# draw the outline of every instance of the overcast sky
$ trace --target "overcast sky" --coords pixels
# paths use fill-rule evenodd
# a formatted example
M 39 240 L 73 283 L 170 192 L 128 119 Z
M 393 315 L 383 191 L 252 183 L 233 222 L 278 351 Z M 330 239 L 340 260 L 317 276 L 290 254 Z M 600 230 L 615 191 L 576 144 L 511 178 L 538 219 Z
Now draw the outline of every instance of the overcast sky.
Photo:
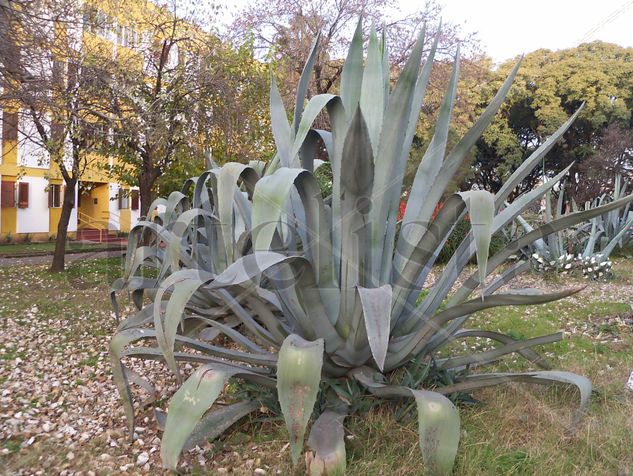
M 528 53 L 539 48 L 558 49 L 576 46 L 581 43 L 598 39 L 626 46 L 633 46 L 633 0 L 531 0 L 527 1 L 505 0 L 443 0 L 444 9 L 442 16 L 448 21 L 462 25 L 465 32 L 477 32 L 484 49 L 497 63 L 522 53 Z M 420 0 L 400 0 L 404 11 L 410 11 L 420 5 Z
M 523 53 L 528 53 L 540 48 L 558 49 L 576 46 L 581 43 L 597 39 L 625 46 L 633 46 L 633 0 L 530 0 L 526 1 L 508 0 L 439 0 L 444 7 L 442 16 L 447 21 L 462 25 L 465 32 L 477 32 L 484 50 L 496 63 Z M 235 13 L 236 9 L 256 0 L 219 0 L 227 6 L 227 14 Z M 404 12 L 410 12 L 423 4 L 424 0 L 398 0 Z

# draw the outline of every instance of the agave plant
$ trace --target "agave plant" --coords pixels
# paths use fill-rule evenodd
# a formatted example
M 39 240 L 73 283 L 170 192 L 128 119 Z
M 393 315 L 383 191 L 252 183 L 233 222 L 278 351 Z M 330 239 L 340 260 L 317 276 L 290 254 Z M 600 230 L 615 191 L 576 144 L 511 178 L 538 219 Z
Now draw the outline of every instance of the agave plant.
M 540 272 L 549 272 L 553 271 L 567 274 L 575 270 L 580 262 L 580 257 L 576 253 L 581 243 L 581 231 L 573 226 L 536 240 L 522 250 L 523 255 L 529 257 L 533 264 L 534 269 Z M 564 193 L 560 192 L 554 206 L 551 190 L 545 194 L 544 200 L 545 204 L 542 221 L 544 225 L 564 216 Z M 531 232 L 535 229 L 523 216 L 518 215 L 516 221 L 526 234 Z
M 584 277 L 596 279 L 612 276 L 612 263 L 609 258 L 616 246 L 623 248 L 633 236 L 633 214 L 628 204 L 622 207 L 592 218 L 589 222 L 580 224 L 576 228 L 563 230 L 553 234 L 544 239 L 537 240 L 524 250 L 524 254 L 531 256 L 535 269 L 542 272 L 555 271 L 566 274 L 577 269 L 581 271 Z M 614 192 L 609 195 L 605 194 L 585 204 L 585 210 L 595 208 L 626 196 L 626 183 L 622 184 L 622 178 L 618 175 L 614 181 Z M 545 200 L 545 207 L 543 221 L 546 224 L 558 217 L 562 217 L 564 204 L 563 193 L 559 194 L 554 211 L 551 194 L 547 192 Z M 527 234 L 534 229 L 520 214 L 516 220 Z M 577 204 L 572 200 L 573 210 L 579 211 Z
M 155 393 L 151 383 L 126 365 L 129 358 L 162 360 L 182 383 L 181 362 L 201 363 L 170 399 L 161 446 L 163 465 L 175 469 L 182 449 L 217 436 L 242 417 L 258 409 L 261 394 L 277 402 L 287 425 L 293 463 L 299 460 L 310 421 L 308 443 L 314 452 L 308 463 L 311 474 L 341 474 L 345 469 L 344 420 L 366 398 L 416 402 L 424 467 L 431 474 L 450 473 L 459 444 L 459 415 L 448 395 L 512 381 L 573 384 L 580 389 L 581 410 L 587 404 L 592 386 L 585 377 L 554 370 L 531 348 L 561 339 L 558 334 L 518 341 L 501 333 L 463 328 L 474 312 L 495 306 L 537 304 L 563 298 L 580 290 L 576 288 L 552 293 L 518 290 L 500 293 L 501 287 L 530 266 L 524 260 L 494 274 L 510 255 L 539 238 L 632 202 L 632 195 L 593 209 L 567 215 L 520 237 L 489 259 L 488 250 L 491 235 L 514 220 L 528 205 L 551 189 L 568 170 L 502 207 L 512 191 L 542 159 L 575 119 L 577 112 L 515 171 L 495 197 L 486 191 L 469 191 L 444 197 L 448 184 L 503 102 L 519 67 L 518 63 L 484 112 L 456 146 L 447 152 L 447 139 L 459 74 L 458 52 L 432 139 L 415 176 L 406 212 L 399 224 L 396 219 L 404 173 L 437 46 L 437 38 L 433 39 L 423 63 L 424 31 L 392 88 L 385 35 L 371 32 L 365 61 L 360 22 L 343 67 L 339 94 L 316 95 L 303 106 L 317 47 L 313 47 L 298 85 L 293 120 L 289 121 L 274 80 L 271 85 L 271 115 L 277 154 L 268 165 L 229 163 L 209 170 L 185 183 L 183 190 L 153 203 L 148 219 L 135 226 L 130 235 L 124 276 L 113 285 L 113 304 L 118 290 L 129 290 L 139 311 L 121 321 L 110 347 L 114 378 L 124 404 L 131 432 L 135 425 L 131 383 Z M 468 214 L 472 228 L 434 284 L 428 281 L 434 261 L 453 227 Z M 543 370 L 515 374 L 467 372 L 515 351 Z M 323 200 L 313 173 L 318 142 L 324 142 L 333 173 L 332 196 Z M 491 350 L 465 355 L 442 353 L 452 341 L 479 336 L 502 344 Z M 222 407 L 214 404 L 231 378 L 254 390 L 244 400 Z M 479 269 L 456 286 L 456 281 L 476 254 Z M 313 122 L 324 111 L 329 115 L 330 131 L 313 129 Z M 444 206 L 432 217 L 441 198 Z
M 592 219 L 583 229 L 587 232 L 586 243 L 582 255 L 584 259 L 594 254 L 600 254 L 607 258 L 616 247 L 623 248 L 633 239 L 633 209 L 632 211 L 629 204 L 623 207 L 598 216 Z M 625 196 L 628 185 L 619 174 L 614 180 L 614 188 L 612 193 L 603 195 L 586 204 L 585 209 L 594 208 L 621 198 Z

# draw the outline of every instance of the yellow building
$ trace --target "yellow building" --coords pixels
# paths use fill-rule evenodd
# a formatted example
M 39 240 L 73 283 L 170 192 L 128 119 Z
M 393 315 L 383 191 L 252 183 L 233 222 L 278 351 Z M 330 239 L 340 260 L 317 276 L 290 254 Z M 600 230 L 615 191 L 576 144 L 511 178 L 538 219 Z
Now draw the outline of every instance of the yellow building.
M 64 182 L 58 169 L 47 157 L 44 148 L 26 139 L 23 131 L 28 131 L 29 125 L 25 116 L 18 117 L 16 113 L 3 110 L 3 124 L 1 136 L 2 154 L 0 165 L 0 241 L 19 241 L 28 237 L 33 240 L 47 240 L 56 233 L 61 211 Z M 102 168 L 94 167 L 83 173 L 75 192 L 75 203 L 67 230 L 74 238 L 79 230 L 79 238 L 93 238 L 113 232 L 128 231 L 139 218 L 139 201 L 138 192 L 114 182 Z M 20 121 L 26 122 L 15 128 L 15 123 Z M 90 230 L 100 230 L 97 234 Z
M 10 106 L 0 104 L 2 123 L 0 134 L 1 153 L 0 162 L 0 241 L 18 241 L 28 238 L 35 241 L 48 239 L 56 234 L 61 212 L 64 182 L 57 165 L 50 160 L 44 147 L 31 140 L 37 133 L 28 115 Z M 99 157 L 96 164 L 83 172 L 75 192 L 75 202 L 68 227 L 69 237 L 95 238 L 121 231 L 126 233 L 139 219 L 139 197 L 137 189 L 117 184 L 107 173 L 107 165 L 116 158 Z M 133 57 L 119 54 L 133 43 L 149 39 L 130 26 L 130 9 L 121 10 L 122 4 L 101 4 L 100 8 L 87 9 L 94 18 L 80 31 L 82 44 L 107 46 L 99 50 L 129 63 Z M 139 7 L 134 14 L 139 15 L 144 12 Z M 115 11 L 124 11 L 121 15 L 116 16 Z M 137 4 L 147 5 L 146 1 Z M 110 9 L 104 12 L 105 5 Z

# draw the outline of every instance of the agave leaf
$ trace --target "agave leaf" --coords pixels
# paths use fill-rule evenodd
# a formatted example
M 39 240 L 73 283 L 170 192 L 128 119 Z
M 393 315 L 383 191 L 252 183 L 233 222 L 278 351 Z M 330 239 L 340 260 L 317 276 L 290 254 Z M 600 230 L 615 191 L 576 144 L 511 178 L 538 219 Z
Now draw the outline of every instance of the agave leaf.
M 392 291 L 390 285 L 384 285 L 378 288 L 369 288 L 357 287 L 357 291 L 359 295 L 369 344 L 373 357 L 378 367 L 382 372 L 386 356 L 389 338 L 391 307 Z
M 308 444 L 315 452 L 314 457 L 310 460 L 307 468 L 310 476 L 344 476 L 346 468 L 346 455 L 343 424 L 346 414 L 331 410 L 326 410 L 319 417 L 312 426 L 308 440 Z
M 321 379 L 321 372 L 323 361 L 324 341 L 321 339 L 311 342 L 305 340 L 296 334 L 292 334 L 285 339 L 279 352 L 277 374 L 277 387 L 279 401 L 290 437 L 291 453 L 293 464 L 296 465 L 301 454 L 306 428 L 316 400 Z
M 322 94 L 314 96 L 310 99 L 304 111 L 299 124 L 298 129 L 291 148 L 290 155 L 293 160 L 300 149 L 316 118 L 329 103 L 334 102 L 339 102 L 340 98 L 338 96 L 331 94 Z
M 204 282 L 200 278 L 198 270 L 187 270 L 173 274 L 164 280 L 156 296 L 154 310 L 154 325 L 158 346 L 165 356 L 166 363 L 169 369 L 180 379 L 179 369 L 173 357 L 173 352 L 178 326 L 181 322 L 185 307 L 193 295 Z M 163 315 L 161 304 L 165 293 L 173 286 L 173 289 Z M 207 276 L 208 281 L 213 276 Z
M 189 208 L 188 206 L 189 200 L 187 196 L 180 192 L 174 190 L 169 196 L 165 205 L 165 210 L 162 216 L 162 220 L 163 224 L 167 224 L 173 222 L 174 216 L 178 216 L 181 212 Z
M 383 85 L 383 60 L 378 38 L 374 27 L 372 27 L 367 48 L 367 58 L 362 81 L 360 100 L 360 106 L 367 125 L 368 133 L 374 156 L 378 153 L 378 145 L 383 122 L 384 106 L 384 100 L 383 95 L 385 92 Z
M 362 20 L 360 16 L 351 42 L 341 75 L 341 96 L 343 100 L 343 104 L 347 115 L 351 117 L 353 111 L 355 111 L 360 99 L 363 73 L 363 39 Z
M 257 181 L 257 176 L 254 170 L 243 164 L 231 162 L 226 164 L 220 169 L 217 180 L 218 196 L 218 203 L 217 207 L 227 259 L 227 263 L 232 263 L 234 258 L 234 247 L 235 239 L 233 225 L 234 227 L 234 201 L 236 194 L 240 194 L 237 184 L 238 179 L 243 175 L 250 175 L 251 184 Z
M 426 196 L 431 189 L 434 179 L 440 171 L 445 154 L 451 117 L 456 95 L 459 75 L 459 55 L 456 54 L 452 75 L 448 84 L 446 92 L 438 114 L 434 134 L 417 170 L 408 200 L 403 219 L 401 235 L 398 241 L 399 253 L 405 242 L 416 242 L 426 230 L 417 229 L 421 224 L 424 228 L 425 223 L 421 222 L 423 218 L 417 215 L 422 211 Z M 406 259 L 396 259 L 396 266 L 400 271 L 406 263 Z M 434 47 L 436 49 L 438 38 L 435 38 Z
M 437 309 L 449 292 L 458 275 L 473 255 L 472 245 L 469 234 L 458 248 L 447 265 L 439 280 L 435 285 L 432 292 L 426 297 L 424 301 L 415 311 L 415 316 L 422 316 L 423 320 Z M 533 200 L 552 188 L 566 171 L 564 171 L 552 180 L 527 193 L 516 200 L 494 218 L 492 231 L 495 232 L 514 218 Z M 477 286 L 472 286 L 469 280 L 469 287 L 462 286 L 449 301 L 452 304 L 463 302 Z M 493 265 L 488 264 L 489 269 L 487 273 L 490 274 L 503 261 L 497 261 L 492 257 Z M 503 262 L 513 253 L 518 252 L 520 248 L 511 248 L 515 250 L 504 256 Z M 405 331 L 410 331 L 413 320 L 409 322 L 409 326 Z M 452 325 L 458 328 L 461 324 L 456 322 Z M 505 249 L 510 250 L 511 245 Z
M 460 421 L 459 414 L 452 402 L 439 393 L 422 390 L 415 390 L 404 386 L 388 385 L 373 380 L 371 368 L 361 367 L 353 370 L 350 374 L 373 394 L 385 398 L 414 397 L 417 403 L 420 446 L 422 451 L 425 468 L 428 473 L 434 475 L 444 475 L 451 474 L 459 442 L 460 432 Z
M 411 147 L 416 130 L 426 90 L 430 77 L 434 58 L 439 40 L 441 28 L 441 20 L 437 33 L 425 63 L 418 77 L 415 88 L 411 106 L 410 115 L 398 165 L 396 172 L 396 177 L 395 181 L 398 185 L 392 188 L 390 200 L 390 208 L 383 251 L 382 264 L 382 277 L 383 281 L 388 281 L 391 273 L 396 230 L 396 220 L 400 203 L 405 170 L 409 157 Z
M 419 295 L 421 285 L 429 272 L 438 250 L 450 234 L 452 228 L 462 216 L 466 208 L 466 204 L 463 198 L 457 194 L 453 194 L 446 201 L 431 223 L 426 226 L 426 232 L 420 236 L 418 241 L 405 246 L 404 242 L 400 242 L 400 256 L 406 256 L 407 260 L 405 265 L 399 273 L 394 273 L 394 293 L 392 314 L 397 331 L 404 333 L 409 332 L 415 322 L 412 318 L 410 324 L 405 321 L 414 306 L 410 297 Z M 420 313 L 425 310 L 424 305 L 428 303 L 426 299 L 419 308 Z
M 492 294 L 501 287 L 509 282 L 517 276 L 527 271 L 532 268 L 532 264 L 528 261 L 523 261 L 513 264 L 484 288 L 483 295 L 487 296 Z M 427 347 L 427 352 L 432 352 L 443 345 L 456 331 L 462 327 L 471 315 L 467 314 L 456 319 L 440 330 L 431 338 Z M 459 295 L 462 288 L 451 297 L 448 302 L 447 306 L 453 306 L 463 302 L 467 297 L 467 293 L 462 299 Z
M 271 125 L 279 159 L 282 166 L 289 167 L 291 163 L 291 156 L 290 152 L 292 140 L 292 133 L 287 114 L 275 80 L 274 75 L 271 75 L 270 103 L 271 111 Z
M 579 287 L 547 294 L 545 293 L 539 295 L 503 294 L 487 296 L 481 299 L 475 299 L 449 308 L 439 313 L 429 320 L 420 325 L 417 331 L 412 334 L 397 347 L 390 347 L 386 362 L 386 369 L 391 370 L 412 356 L 418 355 L 425 347 L 431 338 L 447 323 L 462 316 L 469 315 L 475 312 L 492 307 L 500 306 L 541 304 L 565 298 L 585 288 Z
M 411 390 L 417 405 L 420 446 L 422 451 L 425 470 L 431 475 L 451 475 L 460 439 L 460 418 L 457 409 L 451 401 L 439 393 L 419 390 Z
M 381 266 L 384 249 L 386 226 L 394 191 L 400 191 L 401 183 L 401 176 L 403 172 L 402 153 L 413 102 L 424 41 L 423 32 L 421 32 L 409 58 L 390 96 L 388 106 L 384 118 L 384 123 L 389 125 L 381 134 L 377 158 L 375 165 L 374 184 L 372 192 L 372 206 L 370 214 L 372 259 L 372 276 L 381 279 Z M 385 284 L 379 281 L 378 285 Z
M 331 284 L 334 272 L 331 259 L 331 240 L 324 206 L 317 183 L 312 174 L 300 169 L 280 168 L 276 172 L 261 179 L 256 185 L 253 201 L 252 223 L 253 229 L 253 250 L 258 251 L 266 251 L 270 248 L 284 205 L 292 190 L 295 185 L 299 193 L 305 214 L 305 229 L 308 238 L 304 245 L 308 257 L 314 265 L 319 282 L 325 286 Z
M 310 129 L 306 137 L 301 146 L 300 152 L 301 162 L 301 168 L 313 173 L 325 162 L 315 158 L 317 153 L 320 138 L 322 140 L 330 157 L 334 155 L 332 136 L 331 132 L 317 129 Z
M 509 342 L 502 346 L 488 351 L 474 353 L 469 355 L 446 359 L 438 363 L 440 368 L 445 369 L 449 369 L 479 366 L 493 362 L 508 354 L 528 349 L 537 345 L 542 345 L 560 341 L 563 336 L 562 332 L 525 340 Z
M 468 192 L 461 192 L 460 195 L 464 200 L 470 216 L 470 222 L 476 248 L 478 268 L 479 268 L 480 283 L 483 285 L 487 274 L 487 265 L 489 249 L 492 233 L 492 225 L 494 217 L 494 199 L 493 195 L 486 191 L 472 191 Z
M 153 321 L 154 306 L 154 302 L 151 302 L 136 313 L 132 315 L 124 320 L 120 322 L 117 328 L 117 333 L 123 330 L 130 329 L 140 327 L 152 321 Z M 162 313 L 166 309 L 167 302 L 162 301 L 161 303 L 162 309 Z
M 545 385 L 559 384 L 572 385 L 577 387 L 580 393 L 580 401 L 578 410 L 572 422 L 572 426 L 578 423 L 579 419 L 582 415 L 588 406 L 592 391 L 592 384 L 587 378 L 570 372 L 562 371 L 533 371 L 535 372 L 515 373 L 490 373 L 467 376 L 457 383 L 439 388 L 436 390 L 446 395 L 458 392 L 462 392 L 515 381 Z
M 119 332 L 112 337 L 109 347 L 109 354 L 112 367 L 113 380 L 118 390 L 122 402 L 130 436 L 134 434 L 134 412 L 132 396 L 128 383 L 125 367 L 121 360 L 123 349 L 131 340 L 127 337 L 131 331 L 136 335 L 142 334 L 147 331 L 140 329 L 134 329 L 130 331 Z
M 214 279 L 210 286 L 212 288 L 218 288 L 243 284 L 253 279 L 271 267 L 289 259 L 286 255 L 270 251 L 258 251 L 251 254 L 241 257 L 228 267 Z
M 355 302 L 355 287 L 359 284 L 370 285 L 367 281 L 370 277 L 370 273 L 368 269 L 370 258 L 365 251 L 369 250 L 366 240 L 368 223 L 367 217 L 373 183 L 373 157 L 369 133 L 360 108 L 358 107 L 348 131 L 344 146 L 343 155 L 345 159 L 342 164 L 341 177 L 341 227 L 342 233 L 339 282 L 341 289 L 341 303 L 338 327 L 345 336 L 349 330 L 349 320 L 353 314 L 352 310 Z
M 613 251 L 617 245 L 621 242 L 622 238 L 626 236 L 627 233 L 631 233 L 631 229 L 633 226 L 633 215 L 622 227 L 620 231 L 611 239 L 605 247 L 600 250 L 600 254 L 606 259 Z
M 318 50 L 317 49 L 320 38 L 320 32 L 314 40 L 307 60 L 302 71 L 296 93 L 295 106 L 293 124 L 294 133 L 297 133 L 302 112 L 303 112 L 304 100 L 305 100 L 310 79 L 312 75 L 315 59 L 316 59 Z
M 457 194 L 462 200 L 470 214 L 471 232 L 474 238 L 479 272 L 480 277 L 486 275 L 487 271 L 488 254 L 494 220 L 494 198 L 488 191 L 470 191 Z M 426 317 L 436 309 L 454 281 L 465 263 L 454 264 L 462 246 L 460 246 L 447 265 L 448 271 L 444 271 L 432 291 L 418 307 L 413 310 L 408 319 L 408 324 L 402 326 L 401 332 L 409 332 L 416 322 Z M 414 251 L 403 250 L 406 255 L 419 254 L 427 260 L 431 252 L 439 253 L 439 248 L 433 247 L 442 244 L 448 235 L 446 228 L 448 222 L 460 208 L 460 203 L 449 199 L 443 208 L 447 208 L 446 214 L 441 210 L 436 219 L 437 227 L 427 227 L 427 234 L 423 235 Z M 417 268 L 413 267 L 413 263 L 409 262 L 402 275 L 407 281 L 400 280 L 395 302 L 399 306 L 398 311 L 406 301 L 401 297 L 402 293 L 415 288 L 405 287 L 408 283 L 416 283 L 415 274 L 419 272 Z M 422 271 L 428 273 L 434 261 L 430 261 Z M 415 262 L 420 262 L 420 256 L 416 256 Z M 467 246 L 470 242 L 461 242 Z
M 584 102 L 569 119 L 564 123 L 542 144 L 526 159 L 522 163 L 505 182 L 499 191 L 496 195 L 496 199 L 497 209 L 507 199 L 510 194 L 527 176 L 560 139 L 573 123 L 584 107 Z
M 161 445 L 161 457 L 163 464 L 167 469 L 176 470 L 178 458 L 187 440 L 205 412 L 211 407 L 220 394 L 229 378 L 233 376 L 237 371 L 229 367 L 222 367 L 211 364 L 200 367 L 187 379 L 170 400 L 168 413 Z
M 429 223 L 436 206 L 444 193 L 449 183 L 465 158 L 468 152 L 478 139 L 493 119 L 503 102 L 511 87 L 521 62 L 521 59 L 515 66 L 493 99 L 488 105 L 485 110 L 472 127 L 464 136 L 458 144 L 451 150 L 431 184 L 430 190 L 425 196 L 424 200 L 420 202 L 422 206 L 415 221 L 422 224 Z
M 503 344 L 510 344 L 518 341 L 510 336 L 498 332 L 475 329 L 458 330 L 451 336 L 449 340 L 471 337 L 478 337 L 485 338 L 499 342 Z M 547 359 L 540 355 L 529 347 L 518 349 L 515 351 L 531 362 L 545 370 L 550 370 L 551 366 Z M 562 335 L 559 336 L 562 340 Z
M 229 428 L 245 416 L 257 410 L 261 406 L 256 402 L 247 400 L 225 406 L 212 411 L 206 415 L 198 422 L 185 443 L 183 447 L 184 451 L 191 450 L 197 446 L 201 446 L 208 441 L 212 441 L 220 436 Z

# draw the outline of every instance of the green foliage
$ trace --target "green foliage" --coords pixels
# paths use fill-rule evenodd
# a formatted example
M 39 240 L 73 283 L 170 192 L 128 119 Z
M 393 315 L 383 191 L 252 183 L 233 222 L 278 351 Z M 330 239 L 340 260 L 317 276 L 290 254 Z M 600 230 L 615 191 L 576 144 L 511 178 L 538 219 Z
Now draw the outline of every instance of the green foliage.
M 502 109 L 478 143 L 475 164 L 476 182 L 495 191 L 530 153 L 557 129 L 559 125 L 584 102 L 585 107 L 566 137 L 556 145 L 542 165 L 547 173 L 558 173 L 573 162 L 572 174 L 581 174 L 581 184 L 593 181 L 592 172 L 582 166 L 583 161 L 594 153 L 608 124 L 619 123 L 629 127 L 633 102 L 633 49 L 596 41 L 568 49 L 553 51 L 541 49 L 527 54 L 523 60 L 522 67 Z M 510 61 L 502 65 L 482 90 L 481 99 L 484 104 L 493 96 L 496 89 L 513 65 Z M 525 190 L 538 182 L 541 170 L 535 170 L 524 184 Z
M 549 369 L 549 364 L 531 348 L 561 339 L 560 333 L 520 341 L 497 332 L 462 328 L 474 312 L 498 306 L 540 304 L 568 297 L 581 288 L 544 293 L 522 288 L 505 294 L 495 292 L 528 267 L 519 262 L 493 279 L 489 278 L 512 253 L 542 237 L 632 202 L 633 195 L 560 219 L 521 237 L 489 257 L 490 239 L 561 180 L 561 174 L 507 203 L 508 197 L 573 122 L 573 115 L 511 175 L 496 196 L 481 190 L 445 195 L 475 143 L 500 108 L 518 70 L 518 63 L 477 121 L 458 143 L 448 148 L 450 118 L 456 96 L 460 63 L 457 55 L 432 138 L 413 180 L 406 211 L 398 230 L 396 219 L 408 159 L 438 42 L 433 43 L 426 63 L 421 64 L 425 33 L 421 34 L 395 85 L 391 88 L 385 41 L 374 33 L 370 38 L 365 63 L 361 34 L 355 34 L 342 72 L 340 96 L 328 94 L 314 96 L 304 105 L 308 81 L 300 80 L 292 124 L 273 80 L 271 87 L 271 121 L 277 152 L 266 168 L 232 162 L 210 169 L 184 183 L 183 189 L 151 204 L 147 221 L 140 222 L 130 233 L 124 276 L 113 284 L 113 297 L 119 289 L 131 292 L 139 311 L 121 321 L 109 347 L 114 376 L 132 432 L 135 426 L 131 382 L 155 393 L 152 384 L 126 367 L 124 358 L 159 359 L 181 380 L 180 361 L 204 363 L 171 399 L 169 419 L 186 422 L 186 426 L 168 425 L 163 436 L 163 463 L 173 469 L 187 433 L 203 435 L 204 410 L 213 404 L 224 381 L 237 377 L 246 383 L 244 406 L 260 392 L 278 401 L 291 438 L 293 463 L 298 460 L 313 408 L 317 414 L 309 431 L 308 443 L 315 451 L 311 474 L 339 474 L 345 467 L 343 420 L 350 412 L 371 409 L 366 399 L 416 402 L 419 437 L 425 468 L 431 474 L 450 474 L 460 433 L 458 412 L 446 395 L 459 395 L 474 389 L 514 381 L 546 385 L 563 383 L 580 389 L 580 410 L 587 406 L 592 384 L 583 377 L 560 371 L 541 370 L 521 373 L 470 374 L 470 370 L 516 352 L 537 367 Z M 431 269 L 452 228 L 468 214 L 471 227 L 440 274 L 430 280 Z M 332 172 L 332 200 L 324 200 L 314 173 L 319 139 L 325 143 Z M 492 339 L 502 345 L 488 351 L 443 355 L 440 351 L 453 341 L 473 337 Z M 332 130 L 314 129 L 314 122 L 325 111 Z M 457 281 L 475 255 L 479 271 Z M 215 373 L 208 392 L 198 395 L 207 371 Z M 316 53 L 316 40 L 307 65 Z

